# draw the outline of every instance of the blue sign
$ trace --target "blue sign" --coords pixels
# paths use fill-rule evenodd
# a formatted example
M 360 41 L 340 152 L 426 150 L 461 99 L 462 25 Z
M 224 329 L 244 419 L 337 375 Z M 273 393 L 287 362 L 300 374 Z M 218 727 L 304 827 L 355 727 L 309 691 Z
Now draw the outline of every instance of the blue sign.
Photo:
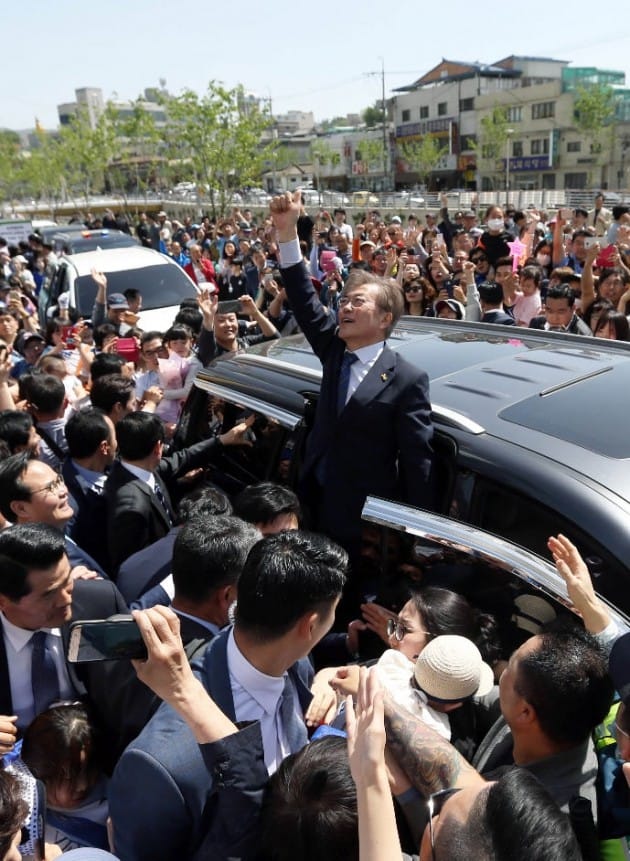
M 510 172 L 534 171 L 545 170 L 551 168 L 550 158 L 548 154 L 541 156 L 522 157 L 516 158 L 510 158 L 509 163 Z M 506 160 L 502 159 L 503 169 L 505 172 L 506 166 Z

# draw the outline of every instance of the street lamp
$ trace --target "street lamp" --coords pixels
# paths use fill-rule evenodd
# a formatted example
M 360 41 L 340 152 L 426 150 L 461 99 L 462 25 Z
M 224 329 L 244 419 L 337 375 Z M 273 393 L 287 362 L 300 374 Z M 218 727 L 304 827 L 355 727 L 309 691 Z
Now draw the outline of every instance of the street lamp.
M 506 128 L 506 147 L 505 170 L 505 178 L 506 200 L 506 209 L 509 205 L 510 177 L 510 148 L 511 138 L 515 130 L 512 128 Z

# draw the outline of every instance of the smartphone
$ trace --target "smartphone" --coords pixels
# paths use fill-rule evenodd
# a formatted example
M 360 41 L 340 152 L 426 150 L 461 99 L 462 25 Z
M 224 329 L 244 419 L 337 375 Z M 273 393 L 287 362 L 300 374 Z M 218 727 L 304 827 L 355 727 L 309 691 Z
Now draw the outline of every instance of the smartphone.
M 263 276 L 262 283 L 265 285 L 269 284 L 270 282 L 274 280 L 273 278 L 273 274 L 269 273 L 268 273 Z
M 439 231 L 435 236 L 433 241 L 433 245 L 437 247 L 442 247 L 446 244 L 443 236 Z
M 238 299 L 232 300 L 221 301 L 217 303 L 216 313 L 221 314 L 239 313 L 241 310 L 241 305 Z
M 140 358 L 140 349 L 135 338 L 117 338 L 116 353 L 122 357 L 127 362 L 132 362 L 137 363 Z
M 601 241 L 600 237 L 585 237 L 584 242 L 585 249 L 589 249 L 594 246 Z
M 573 218 L 573 210 L 569 208 L 561 208 L 560 213 L 560 217 L 564 220 L 569 220 Z
M 78 621 L 71 624 L 68 651 L 68 661 L 78 663 L 125 659 L 147 659 L 147 650 L 136 622 L 129 616 L 121 616 L 103 620 L 94 620 Z
M 75 346 L 72 342 L 73 337 L 75 332 L 75 327 L 72 325 L 65 325 L 61 327 L 61 335 L 64 346 L 68 349 L 75 349 Z

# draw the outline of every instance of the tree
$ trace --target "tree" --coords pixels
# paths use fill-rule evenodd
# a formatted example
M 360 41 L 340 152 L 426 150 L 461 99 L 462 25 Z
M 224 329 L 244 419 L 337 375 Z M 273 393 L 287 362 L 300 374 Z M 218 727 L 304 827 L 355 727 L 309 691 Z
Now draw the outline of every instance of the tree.
M 178 96 L 164 96 L 166 118 L 166 154 L 171 162 L 181 169 L 186 165 L 192 179 L 208 193 L 213 215 L 225 212 L 234 189 L 259 183 L 264 164 L 271 161 L 276 144 L 272 138 L 267 144 L 261 144 L 262 135 L 271 125 L 270 115 L 245 99 L 242 87 L 228 89 L 212 80 L 202 97 L 188 89 Z
M 34 199 L 45 201 L 48 205 L 53 219 L 58 205 L 66 197 L 65 165 L 66 161 L 60 136 L 46 132 L 42 129 L 36 130 L 37 144 L 24 159 L 21 175 L 23 184 L 23 191 L 31 195 Z
M 383 139 L 374 137 L 375 138 L 366 138 L 359 141 L 357 152 L 357 160 L 363 162 L 366 174 L 370 174 L 379 173 L 385 175 L 386 171 L 386 153 Z
M 20 185 L 22 162 L 22 156 L 19 135 L 15 132 L 3 129 L 0 133 L 0 200 L 11 200 L 16 197 Z
M 150 187 L 159 184 L 160 167 L 166 162 L 162 154 L 163 146 L 160 132 L 156 125 L 154 115 L 144 107 L 143 100 L 140 98 L 131 104 L 131 110 L 122 112 L 112 103 L 107 104 L 106 113 L 113 129 L 116 145 L 116 151 L 107 171 L 108 185 L 123 196 L 132 188 L 139 193 L 146 193 Z
M 440 145 L 435 137 L 430 134 L 425 134 L 421 140 L 408 141 L 402 144 L 401 149 L 402 158 L 407 162 L 410 170 L 417 173 L 422 183 L 428 185 L 431 173 L 436 167 L 440 159 L 447 152 L 447 147 Z
M 333 168 L 339 165 L 341 158 L 339 153 L 323 140 L 317 140 L 312 143 L 310 148 L 311 158 L 313 162 L 317 188 L 321 190 L 322 186 L 320 181 L 321 171 L 321 167 L 329 165 Z
M 79 109 L 72 118 L 70 124 L 61 128 L 60 135 L 61 156 L 64 162 L 64 170 L 70 192 L 80 191 L 84 198 L 86 207 L 90 206 L 90 198 L 94 193 L 102 190 L 104 186 L 106 170 L 116 150 L 115 132 L 111 119 L 111 114 L 106 111 L 101 114 L 93 125 L 86 109 Z
M 374 105 L 367 108 L 362 112 L 362 117 L 365 123 L 368 128 L 373 128 L 377 126 L 382 125 L 385 120 L 385 116 L 382 104 L 378 101 Z
M 492 112 L 481 119 L 479 123 L 479 132 L 477 142 L 471 145 L 476 154 L 478 169 L 480 173 L 488 174 L 494 188 L 496 179 L 503 175 L 505 168 L 502 161 L 505 150 L 505 146 L 509 136 L 509 123 L 506 107 L 495 107 Z
M 575 126 L 590 145 L 590 151 L 595 157 L 595 164 L 604 159 L 606 141 L 612 151 L 614 143 L 614 126 L 613 121 L 615 116 L 616 100 L 615 93 L 611 86 L 600 84 L 577 87 L 574 102 L 574 118 Z

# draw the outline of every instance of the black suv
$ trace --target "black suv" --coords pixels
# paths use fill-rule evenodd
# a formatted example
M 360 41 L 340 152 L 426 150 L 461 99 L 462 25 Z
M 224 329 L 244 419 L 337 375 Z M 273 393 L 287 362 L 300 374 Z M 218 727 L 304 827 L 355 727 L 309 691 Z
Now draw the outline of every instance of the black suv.
M 440 500 L 438 516 L 374 498 L 367 501 L 363 517 L 381 527 L 412 536 L 413 551 L 427 563 L 427 543 L 437 542 L 436 553 L 468 551 L 521 581 L 525 579 L 565 603 L 567 590 L 548 561 L 547 536 L 563 532 L 579 547 L 595 579 L 597 590 L 625 614 L 630 608 L 630 345 L 534 330 L 424 318 L 403 318 L 388 343 L 430 375 Z M 183 412 L 176 440 L 180 446 L 230 427 L 245 414 L 256 413 L 251 448 L 227 448 L 212 477 L 230 493 L 261 480 L 275 480 L 295 486 L 319 391 L 322 368 L 303 336 L 294 336 L 221 358 L 199 374 Z

